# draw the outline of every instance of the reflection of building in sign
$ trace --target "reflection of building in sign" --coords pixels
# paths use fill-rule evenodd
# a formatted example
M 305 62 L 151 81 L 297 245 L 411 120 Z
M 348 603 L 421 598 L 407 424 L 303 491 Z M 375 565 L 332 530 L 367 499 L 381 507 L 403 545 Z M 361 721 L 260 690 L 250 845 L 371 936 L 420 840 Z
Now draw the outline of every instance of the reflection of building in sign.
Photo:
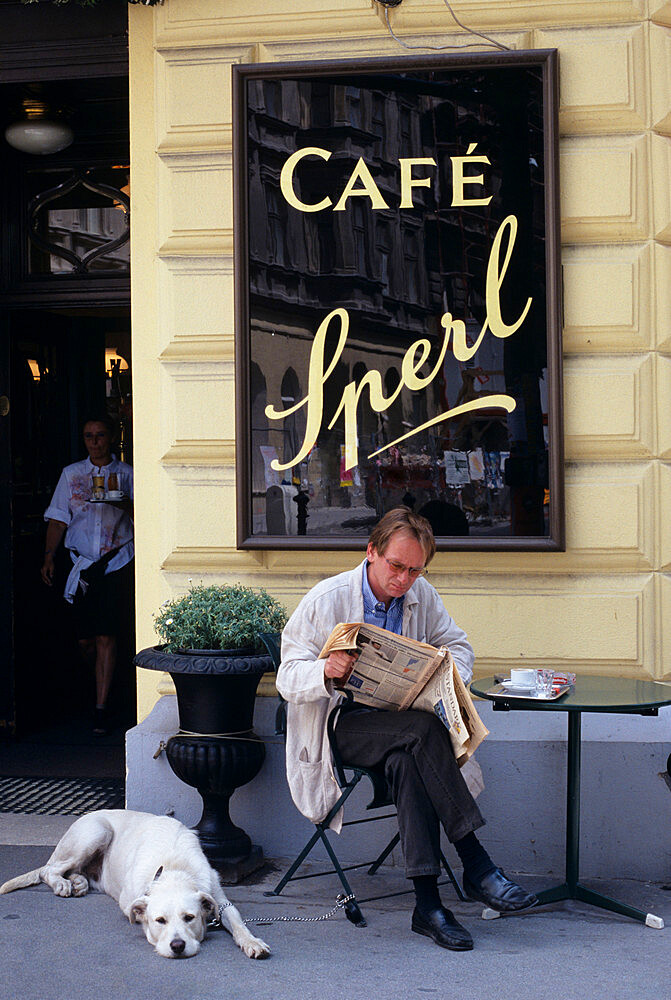
M 298 451 L 304 436 L 305 426 L 305 419 L 303 409 L 296 412 L 291 412 L 285 420 L 282 428 L 284 437 L 283 452 L 283 461 L 287 463 Z M 284 373 L 281 384 L 281 400 L 285 409 L 293 410 L 294 406 L 301 398 L 300 387 L 296 373 L 293 368 L 289 366 Z
M 258 364 L 251 362 L 250 369 L 251 431 L 254 444 L 252 451 L 252 480 L 254 492 L 263 491 L 269 485 L 275 482 L 275 478 L 266 484 L 264 455 L 262 450 L 268 446 L 268 423 L 265 413 L 267 402 L 266 380 Z
M 260 370 L 254 377 L 266 392 L 252 391 L 253 423 L 252 442 L 255 533 L 264 534 L 264 491 L 270 481 L 259 450 L 273 448 L 281 463 L 298 454 L 303 440 L 310 351 L 319 325 L 332 307 L 347 309 L 350 323 L 346 347 L 324 386 L 324 416 L 316 445 L 304 461 L 280 473 L 286 484 L 304 485 L 310 494 L 310 533 L 341 528 L 344 518 L 360 529 L 411 492 L 418 508 L 433 499 L 466 508 L 472 531 L 511 533 L 509 490 L 492 477 L 468 484 L 467 491 L 446 481 L 444 453 L 477 449 L 492 455 L 517 449 L 526 455 L 525 484 L 541 488 L 540 518 L 528 533 L 544 533 L 540 472 L 545 452 L 538 382 L 545 366 L 543 210 L 536 212 L 528 190 L 530 149 L 537 163 L 543 159 L 540 95 L 516 105 L 497 76 L 474 71 L 471 88 L 447 75 L 441 82 L 395 78 L 392 91 L 374 77 L 353 78 L 347 83 L 330 79 L 249 80 L 248 87 L 249 268 L 251 356 Z M 485 319 L 485 277 L 493 237 L 503 217 L 514 213 L 524 231 L 501 296 L 505 318 L 519 316 L 528 297 L 540 304 L 510 341 L 486 337 L 473 359 L 459 363 L 449 350 L 441 371 L 423 391 L 402 390 L 388 410 L 374 413 L 365 387 L 357 406 L 358 467 L 350 485 L 343 485 L 340 458 L 344 438 L 343 417 L 329 427 L 346 385 L 377 368 L 388 398 L 401 382 L 401 363 L 409 346 L 424 337 L 434 346 L 418 375 L 431 372 L 442 336 L 440 318 L 446 311 L 465 321 L 475 343 Z M 505 391 L 519 401 L 531 424 L 513 440 L 506 414 L 492 408 L 437 425 L 370 461 L 369 455 L 460 402 Z M 493 166 L 482 185 L 464 183 L 475 204 L 452 205 L 452 160 L 476 144 Z M 410 209 L 399 208 L 400 159 L 413 157 Z M 286 161 L 303 149 L 317 152 L 296 158 L 290 176 L 290 205 L 280 184 Z M 260 404 L 262 398 L 288 416 L 280 421 L 267 421 Z M 333 354 L 335 333 L 328 331 L 325 364 Z M 501 125 L 517 115 L 510 136 Z

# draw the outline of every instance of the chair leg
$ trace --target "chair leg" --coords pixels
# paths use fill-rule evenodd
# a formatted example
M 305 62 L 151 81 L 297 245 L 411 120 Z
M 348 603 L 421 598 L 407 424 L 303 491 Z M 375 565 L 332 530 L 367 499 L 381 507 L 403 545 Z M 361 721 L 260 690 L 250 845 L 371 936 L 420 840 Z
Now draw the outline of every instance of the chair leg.
M 326 832 L 332 819 L 342 807 L 360 779 L 360 776 L 344 789 L 339 799 L 322 822 L 315 824 L 315 831 L 296 859 L 285 874 L 280 880 L 274 890 L 266 891 L 264 895 L 271 896 L 280 894 L 288 882 L 292 880 L 295 874 L 318 841 L 321 840 L 333 862 L 335 871 L 339 876 L 348 895 L 353 894 L 327 837 Z M 311 876 L 298 876 L 302 878 Z
M 347 879 L 340 863 L 325 833 L 323 834 L 322 839 L 333 865 L 335 872 L 339 878 L 347 896 L 354 897 L 348 901 L 344 907 L 346 917 L 356 926 L 361 927 L 368 926 L 359 907 L 352 889 Z
M 318 826 L 314 833 L 301 852 L 285 874 L 280 880 L 275 888 L 263 893 L 268 896 L 280 895 L 287 883 L 292 880 L 293 876 L 310 852 L 320 838 L 324 840 L 321 829 Z
M 379 868 L 400 841 L 400 834 L 397 832 L 387 846 L 369 868 L 367 874 L 372 875 L 376 874 Z
M 442 865 L 457 895 L 458 899 L 462 902 L 466 901 L 466 897 L 463 892 L 450 865 L 441 849 L 440 857 Z

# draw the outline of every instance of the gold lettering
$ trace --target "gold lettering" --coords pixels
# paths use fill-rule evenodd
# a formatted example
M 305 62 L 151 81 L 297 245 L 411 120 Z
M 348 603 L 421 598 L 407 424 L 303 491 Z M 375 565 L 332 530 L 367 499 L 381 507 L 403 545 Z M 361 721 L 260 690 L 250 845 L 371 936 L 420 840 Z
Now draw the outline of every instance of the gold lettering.
M 342 411 L 345 415 L 345 471 L 358 464 L 358 448 L 356 414 L 359 398 L 364 388 L 369 385 L 369 400 L 371 408 L 377 413 L 385 411 L 395 400 L 403 387 L 402 380 L 389 398 L 385 397 L 382 388 L 382 383 L 379 371 L 371 370 L 364 375 L 358 387 L 354 381 L 350 382 L 345 388 L 340 404 L 329 425 L 330 430 L 333 426 Z
M 308 213 L 320 211 L 328 207 L 333 203 L 327 195 L 320 203 L 310 205 L 299 200 L 295 193 L 293 185 L 293 173 L 298 162 L 303 158 L 310 155 L 320 157 L 327 161 L 330 157 L 332 152 L 316 147 L 306 147 L 295 152 L 287 159 L 282 168 L 280 179 L 281 190 L 288 204 L 299 211 Z
M 376 370 L 367 371 L 358 385 L 353 381 L 346 386 L 340 403 L 329 425 L 329 430 L 333 427 L 341 413 L 344 413 L 345 431 L 345 469 L 348 470 L 358 463 L 357 414 L 358 403 L 364 388 L 368 387 L 370 408 L 378 413 L 386 411 L 397 398 L 402 389 L 406 387 L 414 391 L 421 390 L 430 384 L 442 365 L 449 341 L 449 334 L 446 332 L 439 356 L 431 372 L 426 377 L 418 377 L 417 373 L 429 356 L 431 345 L 427 339 L 421 339 L 409 347 L 404 356 L 401 367 L 402 375 L 399 384 L 389 397 L 384 396 L 380 373 Z M 420 357 L 415 356 L 421 351 Z
M 298 464 L 306 458 L 316 442 L 321 426 L 323 411 L 323 387 L 336 366 L 345 344 L 349 325 L 349 316 L 344 308 L 336 308 L 321 323 L 315 336 L 310 357 L 308 380 L 308 393 L 304 398 L 286 410 L 278 411 L 270 403 L 266 408 L 265 413 L 269 420 L 281 420 L 295 412 L 307 403 L 306 431 L 302 447 L 296 456 L 288 462 L 283 464 L 276 459 L 270 464 L 275 471 L 282 471 Z M 324 372 L 324 354 L 327 329 L 333 317 L 339 317 L 341 329 L 337 345 L 328 368 Z
M 330 430 L 343 413 L 345 424 L 345 466 L 347 470 L 358 464 L 357 408 L 364 389 L 368 389 L 369 403 L 374 412 L 384 412 L 398 397 L 403 388 L 419 391 L 428 387 L 440 370 L 451 338 L 453 353 L 458 360 L 466 361 L 475 355 L 488 329 L 500 340 L 510 336 L 520 327 L 527 315 L 532 302 L 530 297 L 519 317 L 513 324 L 505 324 L 501 314 L 500 293 L 513 250 L 517 233 L 517 220 L 512 215 L 503 220 L 495 237 L 489 259 L 486 280 L 486 317 L 475 344 L 469 347 L 466 341 L 466 326 L 462 320 L 455 320 L 448 311 L 441 318 L 444 334 L 438 357 L 431 371 L 425 377 L 418 374 L 430 356 L 431 344 L 427 338 L 418 339 L 406 351 L 401 364 L 401 378 L 399 384 L 389 397 L 384 396 L 381 374 L 375 370 L 368 371 L 358 384 L 353 380 L 345 387 L 339 404 L 329 426 Z M 345 308 L 337 308 L 327 315 L 318 328 L 310 354 L 307 395 L 288 409 L 280 411 L 270 404 L 266 408 L 266 416 L 272 420 L 281 420 L 307 405 L 306 428 L 303 444 L 294 458 L 283 464 L 274 459 L 271 468 L 281 471 L 295 466 L 306 458 L 316 443 L 322 423 L 324 403 L 324 387 L 341 356 L 348 336 L 349 316 Z M 389 448 L 448 419 L 470 411 L 499 408 L 512 413 L 516 404 L 514 398 L 504 393 L 482 396 L 441 413 L 369 455 L 370 459 Z M 329 325 L 334 318 L 340 321 L 340 331 L 336 348 L 328 367 L 324 369 L 326 336 Z M 504 255 L 501 261 L 503 240 L 507 239 Z
M 501 316 L 500 291 L 512 254 L 517 234 L 518 224 L 515 216 L 509 215 L 501 224 L 495 238 L 489 258 L 486 280 L 486 293 L 487 315 L 483 330 L 489 325 L 493 335 L 502 339 L 510 336 L 516 332 L 525 320 L 532 303 L 532 297 L 528 298 L 525 306 L 517 321 L 511 325 L 505 324 Z M 499 261 L 502 240 L 507 229 L 510 229 L 503 265 Z
M 382 196 L 364 160 L 360 157 L 338 202 L 334 207 L 333 211 L 345 211 L 347 199 L 352 196 L 366 196 L 370 198 L 372 210 L 385 209 L 389 207 Z M 355 189 L 354 184 L 360 180 L 363 186 Z
M 413 391 L 418 391 L 426 387 L 431 383 L 438 372 L 443 362 L 449 341 L 449 331 L 446 331 L 440 353 L 435 365 L 431 372 L 426 377 L 418 377 L 417 374 L 426 361 L 430 352 L 431 346 L 430 342 L 425 339 L 418 340 L 407 350 L 402 362 L 402 383 Z M 423 354 L 416 360 L 415 355 L 420 348 Z
M 450 330 L 453 334 L 453 353 L 458 360 L 466 361 L 475 355 L 488 328 L 496 338 L 503 339 L 515 333 L 525 320 L 533 300 L 529 297 L 523 310 L 516 322 L 511 325 L 505 324 L 501 315 L 500 292 L 509 264 L 516 238 L 518 225 L 515 216 L 511 215 L 503 220 L 496 234 L 489 257 L 486 279 L 486 318 L 479 336 L 470 348 L 466 341 L 466 327 L 462 320 L 453 320 L 451 313 L 447 312 L 441 317 L 441 323 L 445 329 L 449 340 Z M 509 230 L 503 265 L 500 261 L 502 241 Z
M 467 163 L 481 163 L 490 164 L 489 158 L 485 155 L 473 155 L 478 143 L 471 143 L 468 148 L 466 156 L 459 157 L 455 156 L 450 158 L 452 163 L 453 171 L 453 189 L 452 206 L 458 207 L 480 205 L 488 205 L 491 200 L 492 196 L 485 198 L 467 198 L 464 192 L 464 185 L 484 185 L 484 179 L 483 174 L 464 176 L 464 168 Z
M 431 177 L 417 178 L 412 178 L 412 168 L 414 164 L 436 166 L 435 159 L 427 157 L 422 158 L 401 158 L 399 161 L 400 165 L 401 183 L 401 197 L 400 208 L 413 208 L 412 187 L 431 187 Z
M 386 450 L 399 444 L 405 440 L 441 422 L 467 412 L 478 410 L 494 408 L 501 408 L 510 413 L 515 409 L 516 403 L 514 398 L 504 394 L 494 394 L 489 396 L 485 396 L 480 399 L 471 400 L 438 415 L 418 427 L 413 429 L 369 455 L 369 459 L 375 457 Z

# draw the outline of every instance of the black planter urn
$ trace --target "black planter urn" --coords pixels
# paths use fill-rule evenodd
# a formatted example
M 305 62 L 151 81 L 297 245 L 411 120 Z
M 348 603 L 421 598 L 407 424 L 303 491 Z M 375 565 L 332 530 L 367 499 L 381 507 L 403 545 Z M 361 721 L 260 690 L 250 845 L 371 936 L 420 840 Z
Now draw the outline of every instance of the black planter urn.
M 138 652 L 134 659 L 135 666 L 167 672 L 172 676 L 177 695 L 180 731 L 168 740 L 166 754 L 173 772 L 185 783 L 197 789 L 203 801 L 202 817 L 195 828 L 206 855 L 226 883 L 234 884 L 263 864 L 262 849 L 253 843 L 247 833 L 232 822 L 229 811 L 230 799 L 236 789 L 249 782 L 259 773 L 265 758 L 265 746 L 253 729 L 253 714 L 257 687 L 263 674 L 274 669 L 271 656 L 248 650 L 185 650 L 170 654 L 159 647 L 151 647 Z

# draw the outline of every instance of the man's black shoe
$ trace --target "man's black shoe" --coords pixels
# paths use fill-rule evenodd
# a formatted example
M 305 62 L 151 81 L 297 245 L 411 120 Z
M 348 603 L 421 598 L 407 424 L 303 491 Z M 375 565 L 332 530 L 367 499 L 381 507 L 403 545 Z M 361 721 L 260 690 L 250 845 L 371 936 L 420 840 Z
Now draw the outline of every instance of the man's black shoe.
M 463 883 L 464 891 L 469 898 L 477 900 L 500 912 L 515 912 L 536 905 L 538 901 L 535 895 L 529 893 L 516 883 L 508 879 L 500 869 L 496 868 L 481 878 L 477 883 L 473 882 L 465 875 Z
M 441 906 L 422 915 L 416 907 L 412 917 L 412 931 L 430 937 L 435 943 L 444 948 L 457 951 L 473 949 L 473 940 L 466 928 L 460 925 L 450 910 Z

